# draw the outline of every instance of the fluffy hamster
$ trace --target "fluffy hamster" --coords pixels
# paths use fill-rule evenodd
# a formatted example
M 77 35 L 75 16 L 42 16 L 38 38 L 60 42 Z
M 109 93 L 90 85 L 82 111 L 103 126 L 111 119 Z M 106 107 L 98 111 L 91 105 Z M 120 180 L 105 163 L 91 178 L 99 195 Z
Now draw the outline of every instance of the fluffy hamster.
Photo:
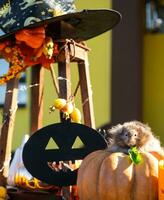
M 159 152 L 160 155 L 164 156 L 164 151 L 162 147 L 161 146 L 160 142 L 154 135 L 150 127 L 149 126 L 138 121 L 129 121 L 131 122 L 126 122 L 122 124 L 119 124 L 113 127 L 107 131 L 107 135 L 106 138 L 108 145 L 108 150 L 112 152 L 122 152 L 128 154 L 128 152 L 129 148 L 134 147 L 141 151 L 154 152 Z

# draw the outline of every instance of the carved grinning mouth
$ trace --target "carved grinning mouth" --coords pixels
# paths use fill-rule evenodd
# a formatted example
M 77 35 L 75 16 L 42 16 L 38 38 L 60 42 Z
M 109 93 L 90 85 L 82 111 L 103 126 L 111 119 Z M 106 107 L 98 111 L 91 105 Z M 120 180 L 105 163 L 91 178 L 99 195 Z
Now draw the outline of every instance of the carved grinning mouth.
M 48 167 L 54 171 L 57 172 L 64 172 L 73 171 L 79 168 L 80 164 L 81 164 L 82 160 L 76 160 L 72 161 L 53 161 L 47 162 Z M 51 137 L 47 144 L 45 149 L 46 151 L 48 150 L 52 151 L 50 150 L 57 150 L 61 149 L 59 147 L 53 138 Z M 74 149 L 79 149 L 79 146 L 80 148 L 85 147 L 85 146 L 79 137 L 77 136 L 73 144 L 71 149 L 73 150 Z
M 74 161 L 67 161 L 51 162 L 47 162 L 49 168 L 56 172 L 64 172 L 73 171 L 79 168 L 80 164 L 81 164 L 82 160 L 78 160 Z

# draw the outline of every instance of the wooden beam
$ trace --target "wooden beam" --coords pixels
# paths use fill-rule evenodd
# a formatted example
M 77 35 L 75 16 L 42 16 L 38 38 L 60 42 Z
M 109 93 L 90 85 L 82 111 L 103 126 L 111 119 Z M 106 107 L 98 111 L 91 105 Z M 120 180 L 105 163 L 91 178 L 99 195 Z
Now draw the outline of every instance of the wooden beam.
M 32 67 L 31 78 L 31 84 L 33 85 L 38 84 L 38 86 L 36 87 L 32 87 L 31 90 L 31 107 L 30 116 L 31 122 L 30 126 L 31 134 L 35 132 L 39 129 L 42 128 L 43 110 L 43 99 L 44 81 L 44 68 L 39 65 L 37 65 Z
M 11 80 L 7 83 L 7 84 L 5 100 L 3 112 L 3 120 L 1 129 L 0 142 L 0 170 L 1 168 L 0 175 L 0 185 L 6 185 L 6 181 L 8 176 L 9 167 L 9 163 L 11 158 L 12 142 L 14 128 L 16 111 L 18 104 L 17 106 L 18 99 L 17 101 L 18 91 L 18 80 L 19 79 L 15 78 Z
M 71 81 L 70 64 L 70 56 L 69 52 L 68 45 L 65 45 L 64 50 L 63 48 L 62 58 L 58 63 L 58 74 L 60 78 L 59 81 L 59 96 L 60 98 L 69 99 L 71 95 Z
M 70 54 L 71 60 L 71 61 L 75 61 L 79 62 L 77 61 L 81 60 L 85 61 L 86 57 L 86 52 L 90 51 L 90 50 L 87 46 L 83 44 L 77 43 L 71 40 L 69 43 Z
M 71 81 L 70 64 L 70 55 L 68 45 L 65 45 L 62 54 L 62 58 L 58 59 L 60 60 L 58 63 L 58 74 L 61 79 L 59 79 L 59 97 L 68 100 L 70 98 L 71 94 Z M 70 200 L 70 187 L 63 187 L 62 190 L 62 195 L 65 200 Z M 61 122 L 64 122 L 65 120 L 62 113 L 60 113 L 60 116 Z
M 85 52 L 85 60 L 83 61 L 79 61 L 78 64 L 79 76 L 81 92 L 82 102 L 83 111 L 84 119 L 84 124 L 93 128 L 95 128 L 95 121 L 93 105 L 92 91 L 90 79 L 89 66 L 88 58 L 87 56 L 87 52 Z

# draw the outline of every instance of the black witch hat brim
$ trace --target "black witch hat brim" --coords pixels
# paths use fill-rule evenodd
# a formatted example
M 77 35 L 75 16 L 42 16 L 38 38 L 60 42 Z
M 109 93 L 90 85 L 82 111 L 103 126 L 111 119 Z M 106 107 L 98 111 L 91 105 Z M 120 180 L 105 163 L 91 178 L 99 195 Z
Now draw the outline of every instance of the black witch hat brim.
M 108 9 L 100 9 L 98 10 L 84 10 L 79 12 L 69 13 L 64 15 L 58 16 L 38 22 L 34 22 L 36 23 L 22 28 L 28 28 L 42 26 L 44 25 L 46 28 L 47 34 L 52 35 L 50 36 L 57 40 L 68 39 L 73 39 L 77 41 L 84 41 L 90 39 L 103 33 L 111 29 L 117 25 L 121 19 L 121 17 L 120 13 L 114 10 Z M 0 36 L 0 41 L 1 41 L 9 37 L 12 37 L 14 33 L 19 30 L 17 30 L 10 32 Z

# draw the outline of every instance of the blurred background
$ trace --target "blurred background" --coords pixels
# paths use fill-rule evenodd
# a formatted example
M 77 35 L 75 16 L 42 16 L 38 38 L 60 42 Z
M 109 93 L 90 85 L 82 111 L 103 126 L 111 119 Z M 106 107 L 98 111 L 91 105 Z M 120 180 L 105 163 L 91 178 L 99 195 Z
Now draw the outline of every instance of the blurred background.
M 108 128 L 119 123 L 131 120 L 138 120 L 150 125 L 153 131 L 160 139 L 163 144 L 164 144 L 164 58 L 164 30 L 163 26 L 164 8 L 164 2 L 161 0 L 148 1 L 136 0 L 131 1 L 127 0 L 122 1 L 118 0 L 75 0 L 75 4 L 78 10 L 87 9 L 98 9 L 103 8 L 110 9 L 114 9 L 120 12 L 122 16 L 121 22 L 114 28 L 110 31 L 87 41 L 87 45 L 91 50 L 89 53 L 90 72 L 92 88 L 96 128 Z M 30 133 L 30 80 L 31 70 L 29 67 L 20 80 L 19 99 L 18 98 L 19 106 L 16 116 L 16 120 L 14 132 L 13 149 L 17 148 L 21 143 L 23 135 Z M 45 69 L 44 100 L 44 126 L 54 123 L 59 122 L 59 111 L 49 114 L 49 108 L 57 97 L 49 71 Z M 71 83 L 73 92 L 76 87 L 78 76 L 77 65 L 71 64 Z M 5 86 L 0 86 L 0 104 L 2 113 L 5 94 Z M 0 74 L 4 74 L 7 69 L 8 65 L 5 61 L 1 59 L 0 66 Z M 75 101 L 77 107 L 82 111 L 80 92 L 78 92 Z M 2 122 L 2 114 L 1 119 Z

